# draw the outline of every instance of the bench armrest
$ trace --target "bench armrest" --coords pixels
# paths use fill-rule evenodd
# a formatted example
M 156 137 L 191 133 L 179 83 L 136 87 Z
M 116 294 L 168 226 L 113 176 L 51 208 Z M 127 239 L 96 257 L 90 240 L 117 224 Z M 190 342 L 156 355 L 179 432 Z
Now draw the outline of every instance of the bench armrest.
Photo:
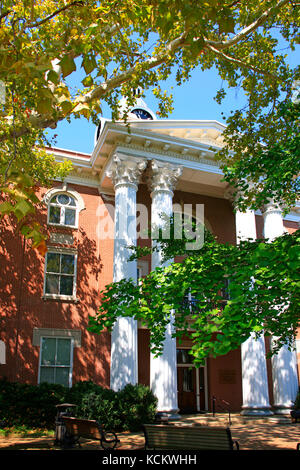
M 100 443 L 103 449 L 110 449 L 108 448 L 114 449 L 120 441 L 117 436 L 115 432 L 111 431 L 105 431 L 102 426 L 98 421 L 97 423 L 101 436 L 101 438 Z
M 233 441 L 233 444 L 236 448 L 236 450 L 239 450 L 239 445 L 238 441 Z

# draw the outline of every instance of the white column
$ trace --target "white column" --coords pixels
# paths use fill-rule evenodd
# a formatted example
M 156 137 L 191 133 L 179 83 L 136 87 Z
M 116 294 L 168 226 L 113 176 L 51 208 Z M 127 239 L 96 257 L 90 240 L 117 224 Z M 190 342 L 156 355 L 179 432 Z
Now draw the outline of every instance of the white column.
M 167 328 L 162 355 L 156 358 L 151 353 L 150 366 L 150 385 L 153 392 L 158 399 L 158 404 L 157 408 L 159 413 L 166 413 L 170 419 L 178 418 L 177 377 L 176 338 L 172 338 L 173 324 L 172 326 L 172 315 L 171 320 Z M 152 174 L 150 184 L 152 201 L 151 210 L 151 227 L 162 227 L 164 222 L 161 213 L 171 216 L 173 211 L 172 206 L 173 190 L 182 171 L 180 167 L 166 163 L 153 160 L 151 165 L 152 169 Z M 159 251 L 152 253 L 152 271 L 157 267 L 166 266 L 172 262 L 172 259 L 163 265 L 161 252 Z
M 264 337 L 262 336 L 257 339 L 252 334 L 241 346 L 242 380 L 242 390 L 243 396 L 242 415 L 257 416 L 264 416 L 273 414 L 270 410 L 268 387 L 265 346 Z M 250 238 L 254 240 L 257 238 L 256 233 L 256 224 L 254 211 L 249 210 L 244 213 L 236 211 L 236 237 L 237 243 Z
M 137 278 L 137 261 L 127 261 L 132 252 L 128 247 L 131 245 L 136 245 L 136 194 L 138 187 L 138 183 L 140 176 L 146 165 L 146 161 L 142 159 L 125 156 L 115 155 L 110 168 L 106 173 L 113 181 L 115 189 L 115 221 L 113 281 L 118 281 L 131 278 L 136 282 Z M 136 384 L 138 380 L 137 334 L 137 323 L 133 318 L 121 318 L 118 319 L 112 330 L 111 339 L 111 356 L 110 385 L 113 390 L 117 391 L 123 388 L 128 384 Z
M 290 351 L 287 346 L 283 346 L 276 355 L 272 355 L 272 366 L 273 386 L 274 406 L 276 414 L 287 414 L 289 413 L 297 394 L 298 386 L 297 361 L 296 351 Z M 285 230 L 283 223 L 282 213 L 280 207 L 271 202 L 265 206 L 263 214 L 264 220 L 264 237 L 270 241 L 274 240 L 275 238 L 284 234 Z

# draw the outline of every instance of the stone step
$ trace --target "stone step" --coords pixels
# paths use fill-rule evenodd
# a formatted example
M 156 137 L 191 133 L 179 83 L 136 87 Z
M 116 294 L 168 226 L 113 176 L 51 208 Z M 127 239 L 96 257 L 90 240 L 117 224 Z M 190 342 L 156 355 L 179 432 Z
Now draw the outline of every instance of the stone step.
M 252 424 L 268 423 L 271 424 L 290 424 L 292 423 L 290 415 L 276 415 L 261 417 L 247 416 L 243 416 L 237 413 L 230 414 L 230 419 L 231 425 Z M 220 424 L 228 426 L 229 424 L 229 418 L 228 414 L 220 413 L 221 414 L 216 413 L 214 417 L 212 413 L 206 413 L 208 414 L 182 415 L 181 416 L 180 423 L 193 423 L 209 425 Z

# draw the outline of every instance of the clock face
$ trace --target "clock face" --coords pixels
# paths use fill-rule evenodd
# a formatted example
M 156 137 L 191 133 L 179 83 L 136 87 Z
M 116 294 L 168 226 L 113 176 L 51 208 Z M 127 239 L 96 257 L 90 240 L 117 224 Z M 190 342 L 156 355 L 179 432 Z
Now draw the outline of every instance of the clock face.
M 151 115 L 148 111 L 145 110 L 140 108 L 136 108 L 131 111 L 131 113 L 135 114 L 139 119 L 153 119 Z

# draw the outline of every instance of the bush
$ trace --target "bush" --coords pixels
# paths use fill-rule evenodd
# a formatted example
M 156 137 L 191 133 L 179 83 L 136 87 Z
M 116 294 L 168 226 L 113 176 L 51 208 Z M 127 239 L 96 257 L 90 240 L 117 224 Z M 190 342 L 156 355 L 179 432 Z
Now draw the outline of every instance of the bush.
M 123 390 L 116 392 L 110 389 L 105 389 L 98 387 L 91 391 L 83 395 L 80 405 L 76 408 L 76 416 L 79 417 L 98 420 L 106 429 L 115 430 L 128 430 L 132 431 L 141 429 L 141 424 L 154 422 L 155 418 L 157 402 L 156 398 L 148 387 L 141 385 L 134 385 L 128 384 Z
M 134 431 L 140 429 L 142 423 L 149 423 L 154 422 L 156 413 L 157 399 L 149 388 L 142 385 L 134 385 L 128 384 L 124 389 L 118 392 L 119 413 L 123 418 L 123 429 Z
M 118 392 L 97 385 L 89 381 L 79 382 L 69 389 L 61 385 L 44 383 L 37 385 L 32 385 L 8 382 L 7 380 L 0 380 L 0 426 L 15 426 L 24 425 L 28 427 L 55 429 L 55 418 L 57 413 L 56 404 L 67 403 L 77 404 L 76 408 L 72 410 L 72 414 L 77 417 L 99 420 L 105 428 L 112 430 L 136 430 L 141 429 L 141 424 L 154 422 L 156 411 L 157 400 L 149 388 L 142 385 L 128 385 L 122 390 Z
M 293 408 L 296 410 L 300 410 L 300 388 L 299 388 L 296 398 L 294 402 L 294 404 Z
M 5 380 L 0 380 L 0 419 L 7 426 L 23 425 L 32 427 L 45 428 L 54 428 L 55 418 L 57 412 L 55 405 L 64 401 L 66 392 L 66 388 L 61 385 L 44 383 L 36 386 L 18 383 L 11 383 Z

